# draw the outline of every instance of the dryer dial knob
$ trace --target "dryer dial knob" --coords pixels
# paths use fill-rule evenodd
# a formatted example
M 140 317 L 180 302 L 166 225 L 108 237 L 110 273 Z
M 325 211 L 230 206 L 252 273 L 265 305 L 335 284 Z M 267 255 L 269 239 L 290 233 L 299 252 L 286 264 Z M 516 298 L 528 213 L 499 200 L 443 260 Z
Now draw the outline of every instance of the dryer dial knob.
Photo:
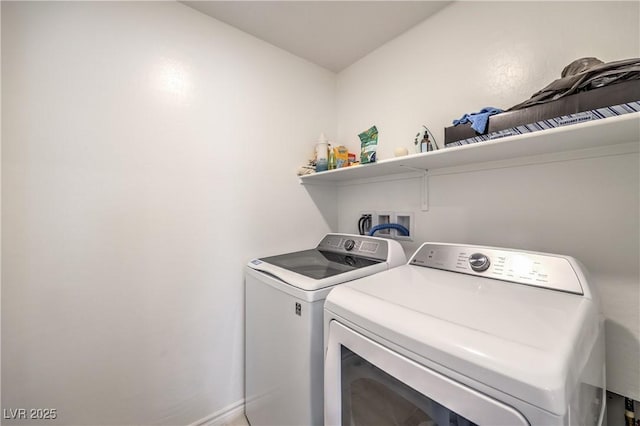
M 488 269 L 490 265 L 490 260 L 486 255 L 479 253 L 473 253 L 469 258 L 469 263 L 472 270 L 478 272 L 482 272 Z
M 344 248 L 348 251 L 351 251 L 355 246 L 355 241 L 351 239 L 347 239 L 344 244 Z

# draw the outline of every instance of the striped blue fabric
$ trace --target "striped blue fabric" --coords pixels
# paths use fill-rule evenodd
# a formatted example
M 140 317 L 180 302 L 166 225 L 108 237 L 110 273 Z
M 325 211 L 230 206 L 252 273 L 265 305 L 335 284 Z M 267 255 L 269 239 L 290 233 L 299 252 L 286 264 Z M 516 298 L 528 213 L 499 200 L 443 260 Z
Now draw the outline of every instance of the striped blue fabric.
M 465 145 L 512 136 L 535 132 L 553 128 L 562 127 L 588 121 L 603 119 L 610 117 L 636 112 L 640 112 L 640 100 L 622 104 L 600 108 L 593 110 L 571 114 L 511 128 L 482 135 L 479 135 L 445 145 L 446 148 Z

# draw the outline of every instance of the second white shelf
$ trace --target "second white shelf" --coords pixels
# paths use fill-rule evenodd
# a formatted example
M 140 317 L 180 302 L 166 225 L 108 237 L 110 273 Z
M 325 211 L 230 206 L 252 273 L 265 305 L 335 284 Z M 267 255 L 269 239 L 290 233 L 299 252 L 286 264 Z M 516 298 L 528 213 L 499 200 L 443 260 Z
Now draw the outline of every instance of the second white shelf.
M 379 161 L 373 164 L 354 166 L 299 177 L 302 184 L 334 184 L 347 181 L 394 175 L 419 170 L 429 170 L 491 161 L 504 160 L 551 153 L 572 151 L 640 141 L 640 113 L 633 113 L 614 117 L 520 135 L 425 153 Z

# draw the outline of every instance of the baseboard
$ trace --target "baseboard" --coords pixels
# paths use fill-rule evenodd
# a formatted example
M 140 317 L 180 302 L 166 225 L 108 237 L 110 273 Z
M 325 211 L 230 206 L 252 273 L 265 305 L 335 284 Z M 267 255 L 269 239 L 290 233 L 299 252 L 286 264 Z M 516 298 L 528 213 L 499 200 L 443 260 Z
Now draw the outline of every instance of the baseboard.
M 240 400 L 197 421 L 188 426 L 225 426 L 230 423 L 235 422 L 239 417 L 244 416 L 244 399 Z

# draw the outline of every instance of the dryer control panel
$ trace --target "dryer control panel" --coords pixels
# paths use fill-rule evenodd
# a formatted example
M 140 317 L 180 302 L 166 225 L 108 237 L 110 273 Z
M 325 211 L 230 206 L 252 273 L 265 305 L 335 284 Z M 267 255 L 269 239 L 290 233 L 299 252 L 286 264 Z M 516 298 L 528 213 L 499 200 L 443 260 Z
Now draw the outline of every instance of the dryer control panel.
M 424 243 L 409 261 L 410 265 L 420 266 L 439 269 L 506 281 L 583 295 L 585 294 L 583 286 L 584 276 L 577 261 L 571 257 L 544 253 L 492 247 L 438 243 Z

